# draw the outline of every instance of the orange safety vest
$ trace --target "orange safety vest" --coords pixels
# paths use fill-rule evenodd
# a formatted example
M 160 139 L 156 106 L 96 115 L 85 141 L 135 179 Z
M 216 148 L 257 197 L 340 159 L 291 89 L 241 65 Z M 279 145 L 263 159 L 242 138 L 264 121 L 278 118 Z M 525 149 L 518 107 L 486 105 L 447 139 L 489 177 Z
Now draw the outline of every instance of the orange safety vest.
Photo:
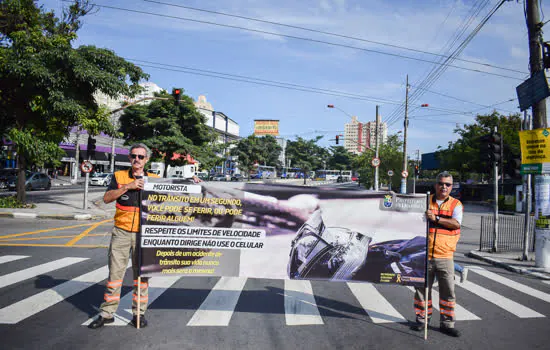
M 440 258 L 449 259 L 453 257 L 460 235 L 460 229 L 451 230 L 439 224 L 430 221 L 429 232 L 429 237 L 428 254 L 429 259 L 436 258 Z M 452 219 L 453 212 L 457 205 L 461 205 L 461 202 L 457 199 L 450 196 L 440 205 L 437 204 L 436 197 L 432 194 L 430 197 L 430 204 L 429 208 L 434 214 L 443 218 Z
M 139 216 L 140 212 L 139 207 L 139 194 L 140 190 L 129 190 L 116 200 L 116 210 L 114 220 L 115 222 L 115 226 L 123 230 L 133 232 L 138 232 L 139 228 Z M 132 169 L 127 170 L 121 170 L 114 173 L 117 184 L 119 188 L 134 181 L 135 179 L 132 173 Z M 152 173 L 146 173 L 146 176 L 153 177 L 160 177 Z

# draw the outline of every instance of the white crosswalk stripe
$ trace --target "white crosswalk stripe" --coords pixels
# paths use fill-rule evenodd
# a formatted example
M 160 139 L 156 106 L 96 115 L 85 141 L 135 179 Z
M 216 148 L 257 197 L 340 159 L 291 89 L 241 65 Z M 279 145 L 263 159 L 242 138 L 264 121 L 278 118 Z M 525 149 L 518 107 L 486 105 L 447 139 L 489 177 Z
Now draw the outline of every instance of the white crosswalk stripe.
M 188 323 L 187 326 L 227 326 L 233 314 L 241 293 L 245 285 L 247 278 L 241 277 L 221 277 L 220 279 Z
M 108 275 L 108 267 L 105 266 L 73 279 L 13 304 L 0 310 L 0 324 L 15 324 L 62 301 L 103 280 Z
M 291 326 L 302 325 L 308 325 L 323 324 L 323 321 L 318 309 L 312 290 L 311 282 L 306 280 L 284 280 L 284 303 L 286 324 Z
M 550 294 L 542 292 L 530 287 L 524 285 L 487 270 L 481 267 L 470 267 L 470 271 L 472 271 L 494 281 L 498 282 L 508 287 L 519 291 L 531 296 L 550 303 Z
M 3 307 L 0 311 L 0 324 L 16 324 L 39 314 L 45 314 L 47 310 L 108 278 L 108 267 L 103 266 L 47 289 Z M 186 326 L 213 326 L 224 327 L 229 326 L 247 281 L 245 277 L 221 277 L 215 285 L 189 320 Z M 348 288 L 374 324 L 402 323 L 407 322 L 405 315 L 414 313 L 411 299 L 410 305 L 405 310 L 404 303 L 394 305 L 387 299 L 376 284 L 351 283 L 333 284 L 334 288 Z M 284 280 L 284 309 L 286 326 L 322 325 L 325 323 L 317 305 L 312 282 L 307 280 Z M 479 283 L 468 281 L 455 285 L 471 293 L 468 297 L 481 298 L 489 302 L 492 308 L 500 308 L 519 318 L 540 318 L 548 316 L 521 304 L 500 294 L 498 290 L 485 288 L 483 280 L 475 280 Z M 64 273 L 63 268 L 88 260 L 88 258 L 66 257 L 0 276 L 0 289 L 21 282 L 32 283 L 33 278 L 59 270 L 58 274 Z M 498 283 L 504 292 L 509 288 L 545 302 L 550 302 L 550 294 L 520 283 L 496 273 L 480 267 L 469 267 L 481 278 Z M 181 280 L 181 276 L 160 276 L 149 279 L 149 288 L 148 305 L 152 304 L 177 282 Z M 131 306 L 133 294 L 130 290 L 121 299 L 114 323 L 106 326 L 126 326 L 132 318 Z M 456 321 L 491 320 L 491 315 L 486 309 L 482 315 L 476 310 L 477 315 L 457 303 L 455 309 Z M 25 255 L 0 255 L 0 264 L 14 262 L 32 257 Z M 434 309 L 439 310 L 439 294 L 435 288 L 432 295 Z M 85 321 L 82 325 L 87 325 L 95 319 L 97 315 Z M 543 281 L 543 289 L 550 281 Z M 414 293 L 414 288 L 406 287 L 410 292 Z M 466 298 L 463 292 L 458 298 Z
M 471 282 L 467 281 L 457 285 L 477 295 L 501 308 L 521 318 L 532 318 L 545 317 L 545 316 L 512 300 Z
M 76 263 L 84 261 L 89 258 L 79 258 L 67 257 L 40 265 L 16 272 L 1 276 L 0 277 L 0 289 L 10 285 L 18 283 L 27 279 L 33 278 L 39 275 L 43 274 L 66 267 Z
M 408 322 L 382 295 L 372 284 L 362 283 L 346 283 L 356 298 L 367 313 L 374 323 L 379 323 Z
M 461 304 L 455 303 L 455 320 L 457 321 L 478 320 L 482 319 L 477 316 L 460 305 Z M 432 307 L 439 311 L 439 302 L 440 296 L 437 290 L 432 289 Z M 406 287 L 414 293 L 415 289 L 412 287 Z
M 0 264 L 6 263 L 19 260 L 21 259 L 28 258 L 28 256 L 18 255 L 9 255 L 5 256 L 1 256 L 0 259 Z

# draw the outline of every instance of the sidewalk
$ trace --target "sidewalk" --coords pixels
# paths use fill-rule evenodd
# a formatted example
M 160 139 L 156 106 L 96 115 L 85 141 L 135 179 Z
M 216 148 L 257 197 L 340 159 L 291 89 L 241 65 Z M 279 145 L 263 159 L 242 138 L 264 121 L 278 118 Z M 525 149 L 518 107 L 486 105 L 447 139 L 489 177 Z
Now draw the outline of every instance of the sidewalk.
M 513 272 L 521 274 L 529 275 L 533 277 L 546 280 L 550 280 L 550 268 L 537 268 L 534 259 L 535 255 L 534 251 L 529 253 L 529 260 L 525 261 L 520 260 L 522 253 L 520 252 L 506 252 L 494 253 L 475 250 L 473 250 L 466 254 L 464 254 L 468 257 L 484 261 L 498 267 L 500 267 Z
M 35 202 L 36 208 L 0 208 L 0 217 L 8 217 L 34 219 L 50 219 L 75 220 L 109 219 L 114 217 L 115 209 L 115 203 L 104 204 L 102 199 L 105 192 L 89 192 L 87 209 L 84 209 L 83 193 L 71 193 L 73 194 L 56 193 L 46 198 L 40 198 Z

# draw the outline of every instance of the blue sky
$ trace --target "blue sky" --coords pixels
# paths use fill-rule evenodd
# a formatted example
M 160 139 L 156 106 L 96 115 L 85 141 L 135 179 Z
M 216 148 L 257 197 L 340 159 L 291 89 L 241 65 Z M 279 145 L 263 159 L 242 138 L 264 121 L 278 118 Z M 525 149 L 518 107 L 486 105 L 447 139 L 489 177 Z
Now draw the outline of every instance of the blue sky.
M 122 57 L 185 67 L 196 73 L 203 70 L 343 92 L 362 97 L 352 98 L 307 92 L 153 68 L 141 65 L 150 76 L 151 81 L 168 90 L 175 86 L 184 88 L 186 93 L 195 99 L 204 94 L 217 111 L 221 111 L 240 124 L 242 137 L 253 133 L 253 119 L 280 119 L 280 134 L 291 139 L 297 135 L 308 139 L 323 134 L 322 146 L 334 145 L 334 136 L 343 130 L 343 124 L 350 119 L 346 114 L 355 115 L 363 122 L 375 120 L 375 105 L 380 105 L 382 119 L 390 121 L 389 133 L 394 133 L 402 128 L 404 113 L 397 109 L 405 96 L 405 78 L 408 73 L 412 93 L 434 64 L 338 46 L 147 14 L 104 8 L 84 18 L 76 45 L 86 44 L 112 49 Z M 460 43 L 499 0 L 303 0 L 225 0 L 221 1 L 157 0 L 163 2 L 249 17 L 431 52 L 441 53 L 475 5 L 486 4 L 461 37 Z M 456 123 L 464 124 L 473 121 L 473 114 L 447 115 L 452 112 L 489 112 L 493 109 L 483 107 L 516 98 L 515 89 L 528 74 L 528 47 L 523 5 L 513 0 L 504 4 L 466 47 L 460 58 L 515 70 L 520 72 L 492 68 L 457 60 L 453 65 L 509 76 L 513 79 L 449 67 L 421 96 L 411 101 L 408 145 L 409 155 L 418 149 L 424 154 L 457 139 L 453 132 Z M 302 30 L 144 1 L 96 0 L 96 4 L 217 23 L 306 38 L 433 61 L 439 57 L 351 39 L 331 36 Z M 517 100 L 494 106 L 504 113 L 519 111 Z M 48 0 L 39 3 L 58 12 L 67 4 L 59 0 Z M 326 108 L 327 104 L 333 104 L 345 112 Z M 543 8 L 550 18 L 550 8 L 543 2 Z M 462 101 L 432 93 L 454 96 Z M 417 108 L 424 103 L 430 104 L 428 108 Z

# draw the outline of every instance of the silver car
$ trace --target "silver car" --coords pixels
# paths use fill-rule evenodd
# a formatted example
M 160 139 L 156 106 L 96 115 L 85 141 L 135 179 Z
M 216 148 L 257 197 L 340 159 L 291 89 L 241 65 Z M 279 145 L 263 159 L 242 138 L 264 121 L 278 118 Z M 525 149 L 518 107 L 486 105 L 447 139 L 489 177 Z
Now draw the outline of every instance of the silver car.
M 101 173 L 89 179 L 89 184 L 94 186 L 109 186 L 111 182 L 112 178 L 112 173 Z
M 35 172 L 25 171 L 26 176 L 25 189 L 29 191 L 36 189 L 40 189 L 49 190 L 51 187 L 51 180 L 46 174 Z M 17 176 L 11 176 L 8 181 L 8 186 L 10 190 L 15 190 L 17 185 Z

